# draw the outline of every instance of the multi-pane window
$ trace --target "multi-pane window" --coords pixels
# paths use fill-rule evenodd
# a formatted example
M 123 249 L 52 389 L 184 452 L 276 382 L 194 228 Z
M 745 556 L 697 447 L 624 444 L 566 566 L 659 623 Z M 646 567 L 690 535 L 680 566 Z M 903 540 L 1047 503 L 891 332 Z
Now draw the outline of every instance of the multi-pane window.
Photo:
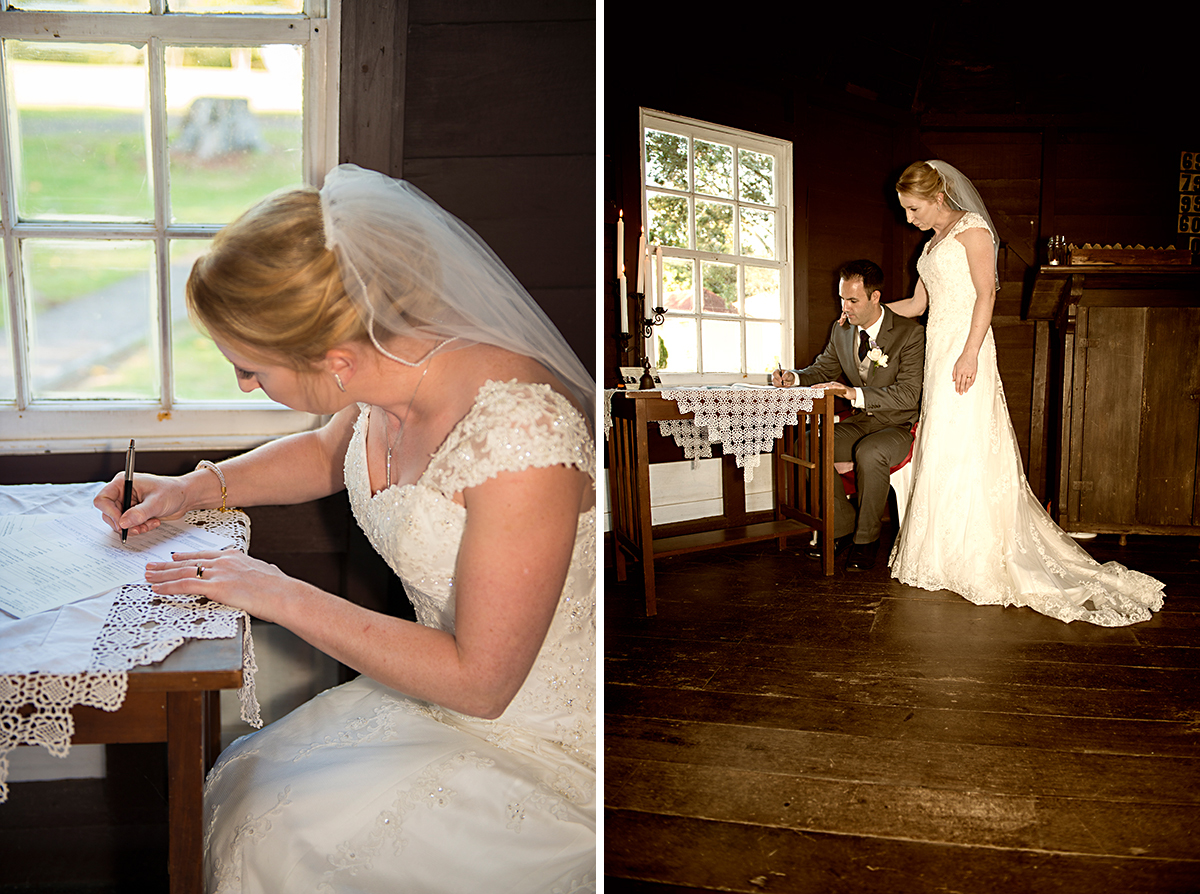
M 648 355 L 662 371 L 665 380 L 726 381 L 743 376 L 760 383 L 775 365 L 789 360 L 791 313 L 790 231 L 790 143 L 642 109 L 642 148 L 644 205 L 648 241 L 656 258 L 650 269 L 666 314 L 647 346 Z
M 243 396 L 228 363 L 188 319 L 183 290 L 192 264 L 221 227 L 271 191 L 318 181 L 336 157 L 336 125 L 327 122 L 336 104 L 336 51 L 329 13 L 338 0 L 170 0 L 106 0 L 21 0 L 0 0 L 0 209 L 2 216 L 0 311 L 0 450 L 103 449 L 135 437 L 148 446 L 204 440 L 234 446 L 309 424 L 309 418 L 280 408 L 258 392 Z

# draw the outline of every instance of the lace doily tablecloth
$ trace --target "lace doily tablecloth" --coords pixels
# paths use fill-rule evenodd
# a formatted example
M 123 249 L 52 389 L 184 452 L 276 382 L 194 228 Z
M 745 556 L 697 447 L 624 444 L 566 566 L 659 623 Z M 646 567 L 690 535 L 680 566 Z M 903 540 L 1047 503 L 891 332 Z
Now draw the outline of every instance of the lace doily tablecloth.
M 751 482 L 754 469 L 761 464 L 761 454 L 770 452 L 776 440 L 781 437 L 785 426 L 799 424 L 799 414 L 812 412 L 814 399 L 824 396 L 823 390 L 804 387 L 782 388 L 715 388 L 694 387 L 665 389 L 658 392 L 662 399 L 676 401 L 680 411 L 693 413 L 693 419 L 659 421 L 660 433 L 673 438 L 689 460 L 712 456 L 712 444 L 719 442 L 725 452 L 734 455 L 738 466 L 742 468 L 745 481 Z M 613 392 L 605 392 L 605 437 L 611 428 L 611 402 Z
M 20 744 L 39 744 L 58 757 L 67 755 L 75 726 L 70 712 L 77 704 L 115 712 L 124 703 L 130 668 L 159 662 L 187 640 L 232 638 L 237 635 L 239 618 L 243 620 L 243 685 L 239 693 L 242 718 L 253 726 L 262 726 L 254 686 L 255 663 L 249 618 L 243 612 L 197 597 L 163 597 L 153 594 L 145 583 L 124 585 L 101 595 L 18 621 L 0 613 L 0 760 L 0 804 L 7 799 L 8 752 Z M 103 483 L 0 487 L 0 514 L 62 514 L 89 503 Z M 229 538 L 229 544 L 245 551 L 249 546 L 250 520 L 244 513 L 207 510 L 189 513 L 184 520 Z M 50 641 L 60 637 L 73 645 L 72 649 L 55 651 Z

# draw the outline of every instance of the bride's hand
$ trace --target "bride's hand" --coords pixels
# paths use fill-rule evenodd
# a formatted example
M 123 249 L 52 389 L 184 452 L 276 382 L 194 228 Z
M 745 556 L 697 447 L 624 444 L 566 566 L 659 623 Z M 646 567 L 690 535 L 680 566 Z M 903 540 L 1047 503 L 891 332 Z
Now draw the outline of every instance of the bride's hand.
M 961 395 L 966 393 L 974 383 L 977 372 L 977 356 L 970 356 L 965 351 L 955 363 L 952 376 L 955 386 L 956 392 Z
M 257 618 L 271 622 L 275 609 L 300 582 L 286 575 L 275 566 L 249 556 L 236 550 L 175 553 L 172 561 L 146 564 L 145 578 L 154 593 L 162 595 L 200 595 L 212 600 L 247 612 Z
M 106 523 L 118 534 L 124 526 L 133 535 L 146 533 L 158 527 L 162 521 L 183 517 L 188 508 L 186 490 L 182 479 L 142 473 L 135 474 L 131 508 L 126 513 L 122 512 L 124 488 L 124 473 L 118 473 L 94 498 L 93 505 L 100 510 Z

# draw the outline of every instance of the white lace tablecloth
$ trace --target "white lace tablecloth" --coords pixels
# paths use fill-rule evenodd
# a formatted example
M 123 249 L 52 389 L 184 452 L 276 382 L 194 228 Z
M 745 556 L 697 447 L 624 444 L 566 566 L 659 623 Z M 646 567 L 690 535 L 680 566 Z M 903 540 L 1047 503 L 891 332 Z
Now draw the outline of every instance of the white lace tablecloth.
M 693 413 L 693 419 L 660 421 L 660 433 L 673 438 L 689 460 L 712 456 L 712 444 L 719 442 L 726 453 L 734 455 L 738 466 L 742 468 L 745 481 L 751 482 L 754 469 L 761 464 L 761 454 L 770 452 L 776 440 L 781 437 L 785 426 L 799 424 L 799 414 L 812 412 L 814 399 L 824 396 L 823 390 L 804 387 L 782 388 L 724 388 L 686 387 L 659 390 L 662 399 L 676 401 L 680 411 Z M 611 428 L 610 392 L 605 393 L 605 436 Z
M 188 639 L 215 639 L 236 637 L 239 619 L 243 619 L 243 685 L 239 693 L 243 720 L 255 726 L 262 726 L 254 686 L 255 663 L 249 618 L 243 612 L 197 597 L 156 597 L 145 583 L 130 583 L 101 594 L 18 620 L 0 611 L 0 804 L 7 799 L 8 752 L 19 744 L 39 744 L 60 758 L 68 753 L 74 726 L 70 710 L 78 704 L 115 712 L 123 704 L 127 689 L 127 673 L 132 668 L 160 661 Z M 0 516 L 72 514 L 88 508 L 103 482 L 66 485 L 25 485 L 0 487 Z M 230 546 L 248 549 L 250 522 L 245 513 L 207 510 L 189 513 L 184 520 L 228 537 Z M 97 524 L 103 524 L 97 511 Z

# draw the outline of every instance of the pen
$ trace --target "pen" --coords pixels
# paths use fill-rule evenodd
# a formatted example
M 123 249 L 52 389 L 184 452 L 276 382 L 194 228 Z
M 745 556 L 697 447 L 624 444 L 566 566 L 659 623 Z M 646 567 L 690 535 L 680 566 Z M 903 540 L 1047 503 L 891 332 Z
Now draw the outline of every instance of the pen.
M 132 504 L 133 482 L 135 450 L 135 441 L 131 438 L 127 454 L 124 482 L 124 491 L 122 507 L 122 514 L 128 511 Z M 122 528 L 121 539 L 123 543 L 127 540 L 128 528 Z

